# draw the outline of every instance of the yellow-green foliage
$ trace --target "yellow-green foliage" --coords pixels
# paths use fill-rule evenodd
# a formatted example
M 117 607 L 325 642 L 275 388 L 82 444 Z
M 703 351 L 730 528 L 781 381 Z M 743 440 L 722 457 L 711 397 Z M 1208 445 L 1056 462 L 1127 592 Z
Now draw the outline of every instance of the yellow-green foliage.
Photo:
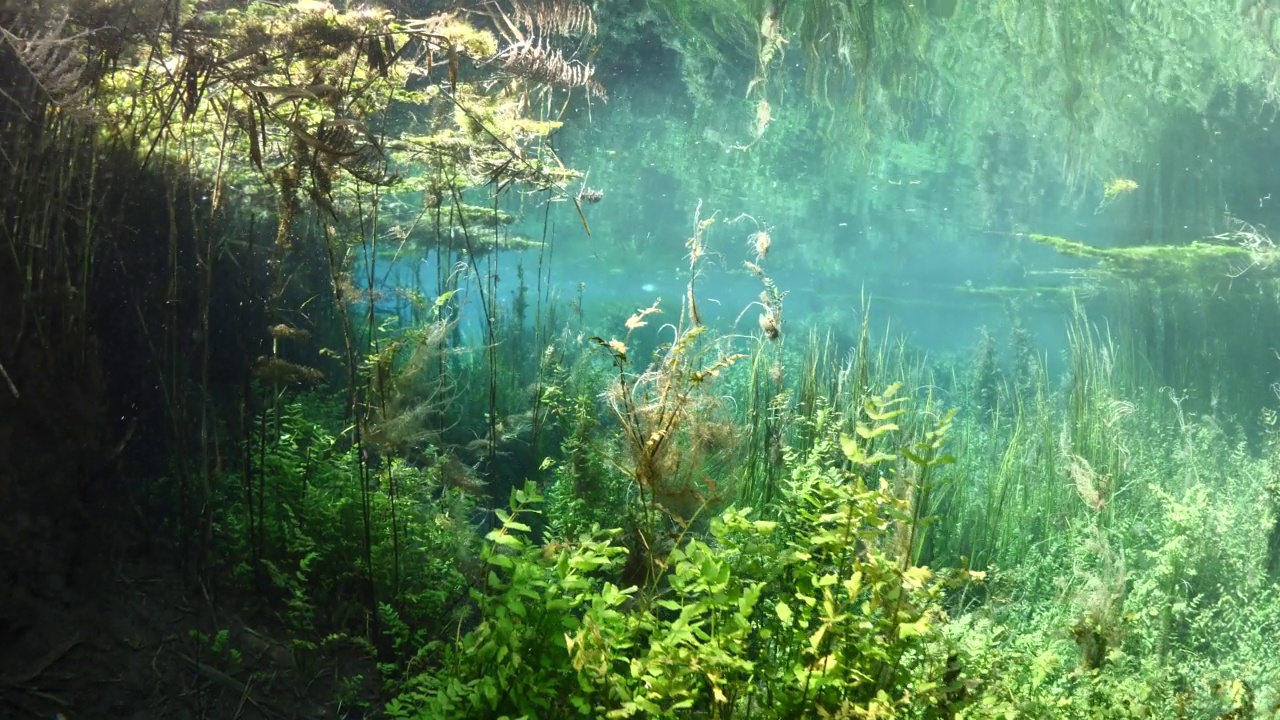
M 151 53 L 141 53 L 103 78 L 99 108 L 107 121 L 105 132 L 119 133 L 139 144 L 142 151 L 152 152 L 151 143 L 159 141 L 170 156 L 210 177 L 221 167 L 224 180 L 251 178 L 249 162 L 227 164 L 222 151 L 237 147 L 240 159 L 269 165 L 287 157 L 295 135 L 313 134 L 322 121 L 333 120 L 339 110 L 345 117 L 362 118 L 380 109 L 389 98 L 408 99 L 403 88 L 411 68 L 394 59 L 410 36 L 385 10 L 338 11 L 327 3 L 306 1 L 287 5 L 253 1 L 247 9 L 191 13 L 171 39 L 163 35 Z
M 540 547 L 531 540 L 529 519 L 543 501 L 532 482 L 514 494 L 510 509 L 496 513 L 500 525 L 488 533 L 482 556 L 488 571 L 484 587 L 474 592 L 480 611 L 479 622 L 454 645 L 441 672 L 420 678 L 386 708 L 390 717 L 419 719 L 515 717 L 684 718 L 696 707 L 708 717 L 727 718 L 748 707 L 756 718 L 831 717 L 919 718 L 921 708 L 958 709 L 963 697 L 937 628 L 947 620 L 940 601 L 946 585 L 967 585 L 973 573 L 941 573 L 914 565 L 901 540 L 914 533 L 913 499 L 894 474 L 926 475 L 942 459 L 935 453 L 948 424 L 945 420 L 910 450 L 892 451 L 905 440 L 894 421 L 906 422 L 915 415 L 889 391 L 873 399 L 861 415 L 856 438 L 840 440 L 832 413 L 817 419 L 820 440 L 804 455 L 790 454 L 790 480 L 774 516 L 739 507 L 719 513 L 705 537 L 683 536 L 644 586 L 620 586 L 617 582 L 625 554 L 618 531 L 593 530 Z
M 192 11 L 173 33 L 160 33 L 149 51 L 134 53 L 101 80 L 97 107 L 104 131 L 131 143 L 145 156 L 166 158 L 215 186 L 215 203 L 232 193 L 238 197 L 279 197 L 282 226 L 287 226 L 304 196 L 330 214 L 368 184 L 391 185 L 411 173 L 418 181 L 402 184 L 405 191 L 429 191 L 437 203 L 452 192 L 494 181 L 522 181 L 549 188 L 574 177 L 549 151 L 532 147 L 560 124 L 527 117 L 529 82 L 513 75 L 496 82 L 493 73 L 475 70 L 500 50 L 498 38 L 451 13 L 404 22 L 386 10 L 364 7 L 346 11 L 316 0 L 284 4 L 252 0 L 245 10 Z M 398 113 L 409 106 L 415 108 L 409 123 Z M 387 134 L 389 121 L 398 130 Z

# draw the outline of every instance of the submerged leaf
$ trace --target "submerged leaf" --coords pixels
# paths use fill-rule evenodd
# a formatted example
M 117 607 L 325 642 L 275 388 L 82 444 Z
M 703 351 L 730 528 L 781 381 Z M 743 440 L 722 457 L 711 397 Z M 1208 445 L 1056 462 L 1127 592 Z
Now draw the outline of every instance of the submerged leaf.
M 793 614 L 787 603 L 780 601 L 775 605 L 775 612 L 782 623 L 789 626 L 792 622 Z
M 891 423 L 881 425 L 871 428 L 859 422 L 856 426 L 856 431 L 858 435 L 865 439 L 873 439 L 885 433 L 897 431 L 900 429 L 898 425 Z

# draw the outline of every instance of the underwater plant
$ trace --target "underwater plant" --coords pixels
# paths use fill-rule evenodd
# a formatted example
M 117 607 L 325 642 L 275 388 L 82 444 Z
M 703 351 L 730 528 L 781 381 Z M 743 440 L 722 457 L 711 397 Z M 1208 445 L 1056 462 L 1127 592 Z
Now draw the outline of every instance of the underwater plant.
M 1103 183 L 1103 196 L 1098 206 L 1095 210 L 1095 214 L 1100 213 L 1120 197 L 1128 194 L 1138 189 L 1138 184 L 1133 180 L 1126 178 L 1116 178 Z
M 603 398 L 620 424 L 627 461 L 625 468 L 641 498 L 649 527 L 636 530 L 656 537 L 662 521 L 670 520 L 682 528 L 727 497 L 715 481 L 701 476 L 708 461 L 733 448 L 712 439 L 721 424 L 712 417 L 719 402 L 709 390 L 710 382 L 744 356 L 730 351 L 727 341 L 703 341 L 706 330 L 697 309 L 696 283 L 706 252 L 705 234 L 715 217 L 702 218 L 695 212 L 695 232 L 687 242 L 689 279 L 677 322 L 665 326 L 674 336 L 648 367 L 636 373 L 626 342 L 632 332 L 650 323 L 650 317 L 661 312 L 657 304 L 639 310 L 625 322 L 627 333 L 622 340 L 593 337 L 589 340 L 608 352 L 616 370 L 615 379 Z M 632 560 L 648 562 L 647 577 L 662 559 L 633 553 Z M 641 540 L 649 552 L 658 552 L 642 534 Z
M 1242 278 L 1261 282 L 1274 279 L 1275 249 L 1267 238 L 1251 226 L 1243 224 L 1238 229 L 1181 245 L 1143 245 L 1108 248 L 1100 248 L 1064 238 L 1037 234 L 1027 235 L 1032 241 L 1050 247 L 1067 256 L 1095 259 L 1099 261 L 1098 272 L 1119 278 L 1152 282 L 1166 282 L 1212 287 L 1220 282 Z
M 591 528 L 540 546 L 531 539 L 531 523 L 544 502 L 533 482 L 514 492 L 508 509 L 499 513 L 500 525 L 487 533 L 482 556 L 489 568 L 487 583 L 474 593 L 480 610 L 477 623 L 454 642 L 439 673 L 422 675 L 387 705 L 394 718 L 477 718 L 517 713 L 562 717 L 685 717 L 691 711 L 717 718 L 745 714 L 765 718 L 820 716 L 916 717 L 919 709 L 962 705 L 956 684 L 961 671 L 940 640 L 939 626 L 947 620 L 940 601 L 943 590 L 981 580 L 981 573 L 936 571 L 915 565 L 907 548 L 915 535 L 912 502 L 893 493 L 889 468 L 901 460 L 923 478 L 946 460 L 938 452 L 946 432 L 946 419 L 926 433 L 927 441 L 892 453 L 897 421 L 906 424 L 908 411 L 892 387 L 876 395 L 856 422 L 857 437 L 839 437 L 830 412 L 815 418 L 819 442 L 804 454 L 788 451 L 788 471 L 776 517 L 760 516 L 747 507 L 715 512 L 706 532 L 683 531 L 645 585 L 616 584 L 630 549 L 618 529 Z

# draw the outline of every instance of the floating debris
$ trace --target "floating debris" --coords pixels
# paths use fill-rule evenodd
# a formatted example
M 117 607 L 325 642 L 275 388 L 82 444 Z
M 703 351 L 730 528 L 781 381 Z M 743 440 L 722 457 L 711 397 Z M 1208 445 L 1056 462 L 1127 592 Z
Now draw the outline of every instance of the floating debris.
M 285 339 L 300 342 L 307 342 L 310 338 L 310 334 L 307 330 L 293 327 L 283 323 L 268 327 L 269 334 L 276 339 Z
M 465 230 L 461 227 L 455 227 L 443 228 L 439 234 L 431 233 L 415 233 L 417 245 L 427 248 L 440 246 L 479 257 L 497 251 L 521 251 L 541 248 L 544 243 L 523 236 L 486 227 L 472 227 Z
M 441 217 L 449 221 L 454 225 L 471 229 L 478 227 L 494 228 L 513 224 L 518 218 L 514 215 L 489 207 L 462 204 L 448 206 L 440 210 Z
M 749 243 L 755 254 L 756 263 L 762 262 L 767 256 L 771 247 L 772 239 L 768 230 L 761 230 L 753 233 L 749 237 Z
M 315 368 L 294 363 L 272 356 L 261 356 L 256 361 L 252 370 L 253 377 L 268 383 L 282 385 L 296 384 L 310 386 L 315 386 L 325 383 L 324 373 Z
M 1138 189 L 1139 185 L 1133 180 L 1126 178 L 1116 178 L 1103 184 L 1103 198 L 1098 206 L 1095 210 L 1095 214 L 1099 213 L 1121 196 L 1132 192 Z

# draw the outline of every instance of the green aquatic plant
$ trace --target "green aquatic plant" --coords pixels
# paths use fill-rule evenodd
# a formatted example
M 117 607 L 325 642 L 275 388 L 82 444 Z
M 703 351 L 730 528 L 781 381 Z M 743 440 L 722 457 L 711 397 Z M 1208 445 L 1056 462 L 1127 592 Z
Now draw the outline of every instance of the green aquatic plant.
M 1249 622 L 1268 624 L 1275 607 L 1266 590 L 1265 551 L 1272 526 L 1261 460 L 1224 438 L 1221 419 L 1184 410 L 1185 396 L 1157 386 L 1140 359 L 1123 350 L 1130 338 L 1090 327 L 1079 309 L 1069 331 L 1068 373 L 1058 388 L 1045 385 L 995 423 L 961 419 L 947 496 L 931 529 L 933 561 L 943 565 L 967 558 L 994 575 L 980 612 L 960 619 L 957 628 L 973 628 L 978 618 L 997 618 L 1006 625 L 984 653 L 989 658 L 1011 652 L 1020 677 L 1006 680 L 982 674 L 985 660 L 964 654 L 970 688 L 989 687 L 973 696 L 979 716 L 1000 712 L 1002 687 L 1023 688 L 1011 705 L 1023 714 L 1065 717 L 1213 716 L 1246 706 L 1245 693 L 1223 694 L 1220 687 L 1257 687 L 1260 667 L 1274 668 L 1274 662 L 1256 660 Z
M 1002 304 L 1016 303 L 1029 307 L 1042 307 L 1057 310 L 1069 310 L 1077 297 L 1096 294 L 1097 278 L 1090 274 L 1069 270 L 1054 270 L 1029 273 L 1040 278 L 1040 284 L 1005 286 L 986 286 L 964 285 L 951 289 L 964 296 L 993 300 Z M 1053 276 L 1064 278 L 1064 282 L 1053 284 L 1048 281 Z
M 631 332 L 650 323 L 650 317 L 661 312 L 657 304 L 638 311 L 626 322 L 627 333 L 622 340 L 592 337 L 591 341 L 608 352 L 617 371 L 616 379 L 604 398 L 622 427 L 628 471 L 645 502 L 685 525 L 703 511 L 705 504 L 723 497 L 716 486 L 698 477 L 704 459 L 702 449 L 720 450 L 706 433 L 717 401 L 708 388 L 714 379 L 743 356 L 730 351 L 724 342 L 701 340 L 707 331 L 698 313 L 695 286 L 706 251 L 705 234 L 715 218 L 696 218 L 694 235 L 688 240 L 690 277 L 678 320 L 671 326 L 674 336 L 651 365 L 637 374 L 626 344 Z
M 367 581 L 376 583 L 400 618 L 416 625 L 447 615 L 465 589 L 464 573 L 471 546 L 469 515 L 474 503 L 464 492 L 449 487 L 442 463 L 427 463 L 425 468 L 388 458 L 384 482 L 364 494 L 357 480 L 361 459 L 324 421 L 340 422 L 334 406 L 312 395 L 280 405 L 278 418 L 270 408 L 255 425 L 243 470 L 214 478 L 212 527 L 216 568 L 233 587 L 252 588 L 284 603 L 292 629 L 306 642 L 314 629 L 360 636 L 368 611 L 361 605 Z M 372 544 L 366 557 L 365 542 Z
M 1204 112 L 1218 96 L 1259 106 L 1275 95 L 1273 28 L 1275 13 L 1263 3 L 1197 2 L 1190 0 L 1146 0 L 1121 8 L 1102 2 L 1048 2 L 1029 5 L 999 1 L 844 4 L 827 0 L 802 3 L 726 0 L 710 4 L 673 0 L 652 0 L 665 23 L 656 32 L 681 53 L 684 79 L 695 102 L 715 106 L 717 96 L 709 88 L 715 77 L 749 101 L 726 112 L 756 113 L 761 102 L 779 106 L 795 100 L 790 87 L 802 86 L 808 106 L 821 112 L 832 143 L 823 144 L 836 174 L 852 154 L 865 163 L 901 147 L 930 158 L 971 158 L 988 186 L 1022 187 L 1030 176 L 1064 175 L 1078 202 L 1088 188 L 1095 204 L 1108 196 L 1098 179 L 1111 181 L 1148 155 L 1154 138 L 1184 115 Z M 1178 51 L 1188 62 L 1173 65 L 1163 60 Z M 946 123 L 947 133 L 929 133 L 930 123 Z M 1005 152 L 984 146 L 992 142 L 1009 142 Z M 810 127 L 782 129 L 800 136 Z M 1243 87 L 1255 92 L 1253 99 L 1244 99 Z M 919 171 L 923 164 L 898 166 Z
M 617 532 L 598 531 L 561 543 L 540 546 L 530 538 L 532 519 L 540 513 L 543 499 L 533 482 L 513 491 L 508 509 L 497 511 L 499 525 L 487 533 L 481 554 L 486 580 L 471 593 L 478 610 L 478 621 L 450 647 L 440 673 L 428 672 L 415 676 L 386 708 L 389 717 L 419 720 L 453 718 L 486 718 L 516 713 L 528 716 L 585 716 L 591 711 L 588 688 L 575 681 L 575 665 L 565 648 L 566 638 L 580 626 L 579 615 L 592 605 L 617 606 L 627 595 L 606 579 L 616 569 L 625 550 L 612 541 Z
M 449 446 L 446 437 L 447 427 L 452 424 L 457 402 L 457 370 L 445 360 L 451 354 L 450 337 L 457 321 L 443 318 L 440 309 L 446 301 L 434 305 L 433 319 L 403 331 L 384 332 L 378 353 L 366 359 L 362 372 L 368 388 L 369 415 L 365 432 L 365 440 L 381 453 L 405 460 L 419 466 L 437 467 L 446 485 L 478 494 L 486 482 L 470 467 L 456 458 L 456 449 Z M 394 479 L 387 464 L 385 481 L 394 487 Z
M 1010 366 L 1009 375 L 1012 382 L 1012 391 L 1015 402 L 1020 404 L 1033 398 L 1044 372 L 1044 365 L 1035 348 L 1031 331 L 1019 321 L 1015 321 L 1010 338 Z
M 452 225 L 437 233 L 423 233 L 427 236 L 418 241 L 418 246 L 433 249 L 446 249 L 473 261 L 496 252 L 519 252 L 542 249 L 543 242 L 493 228 L 483 226 L 467 229 L 459 225 Z
M 744 507 L 717 512 L 705 533 L 686 532 L 655 568 L 657 575 L 644 585 L 617 585 L 628 551 L 619 530 L 592 529 L 540 545 L 531 539 L 531 520 L 543 502 L 532 482 L 517 492 L 486 540 L 487 582 L 473 593 L 481 613 L 475 626 L 457 639 L 439 673 L 422 675 L 387 706 L 394 718 L 476 718 L 515 714 L 564 717 L 685 717 L 691 711 L 722 718 L 748 712 L 752 717 L 918 717 L 914 709 L 962 705 L 955 683 L 959 671 L 940 641 L 939 626 L 947 621 L 940 600 L 946 587 L 963 587 L 981 574 L 936 572 L 916 565 L 907 549 L 920 522 L 909 499 L 896 494 L 891 475 L 910 466 L 923 478 L 943 460 L 937 451 L 946 432 L 945 422 L 934 426 L 926 443 L 897 449 L 898 424 L 914 413 L 888 389 L 860 416 L 858 436 L 841 438 L 830 412 L 815 418 L 820 439 L 806 454 L 789 451 L 777 518 L 762 519 Z
M 172 433 L 187 438 L 160 502 L 199 579 L 228 578 L 233 590 L 254 588 L 297 634 L 295 648 L 314 647 L 320 633 L 387 640 L 380 651 L 396 700 L 389 713 L 405 717 L 1264 717 L 1275 712 L 1276 495 L 1272 464 L 1258 460 L 1237 429 L 1244 423 L 1235 405 L 1151 390 L 1163 385 L 1128 333 L 1171 338 L 1189 315 L 1107 336 L 1079 324 L 1069 331 L 1068 377 L 1013 373 L 956 419 L 930 411 L 934 382 L 904 345 L 869 341 L 865 311 L 842 342 L 788 329 L 778 342 L 756 341 L 749 388 L 737 395 L 741 361 L 699 318 L 708 255 L 702 218 L 689 242 L 690 275 L 679 318 L 653 364 L 644 364 L 630 332 L 656 320 L 653 307 L 626 321 L 628 336 L 596 340 L 613 365 L 606 382 L 575 367 L 530 389 L 529 371 L 540 373 L 561 360 L 528 359 L 523 276 L 509 306 L 497 300 L 498 259 L 486 253 L 514 217 L 497 208 L 500 194 L 519 182 L 555 195 L 569 171 L 532 149 L 514 160 L 506 143 L 539 143 L 546 120 L 523 123 L 521 100 L 545 98 L 532 90 L 457 99 L 476 72 L 465 53 L 440 51 L 426 104 L 436 121 L 416 147 L 342 123 L 316 83 L 249 87 L 268 99 L 220 96 L 223 71 L 235 75 L 235 62 L 195 72 L 195 112 L 178 122 L 223 121 L 211 134 L 154 134 L 152 157 L 206 165 L 203 150 L 222 153 L 214 215 L 189 210 L 178 185 L 160 186 L 158 213 L 170 225 L 158 292 L 122 282 L 138 318 L 157 319 L 141 346 L 160 365 Z M 113 231 L 94 184 L 115 172 L 82 138 L 138 141 L 119 127 L 77 128 L 69 117 L 78 100 L 53 84 L 66 108 L 20 138 L 45 140 L 10 156 L 22 170 L 6 180 L 13 223 L 0 313 L 31 371 L 46 359 L 56 372 L 5 372 L 11 397 L 65 373 L 95 390 L 90 299 L 105 246 L 66 241 Z M 271 264 L 267 291 L 304 286 L 311 292 L 328 283 L 343 315 L 341 328 L 289 324 L 335 311 L 276 294 L 275 315 L 247 322 L 273 349 L 260 367 L 260 400 L 220 416 L 210 391 L 210 268 L 221 252 L 216 212 L 230 212 L 239 188 L 285 220 L 262 237 L 275 260 L 308 251 L 327 259 L 329 276 L 316 286 L 288 263 Z M 377 315 L 373 281 L 366 285 L 353 280 L 354 257 L 374 258 L 361 283 L 386 270 L 378 251 L 390 220 L 437 253 L 446 274 L 432 301 L 412 300 L 415 322 L 408 330 Z M 305 65 L 375 71 L 369 36 L 345 12 L 265 3 L 255 21 L 282 30 L 280 47 Z M 537 540 L 541 489 L 528 484 L 492 518 L 476 567 L 475 500 L 450 486 L 459 466 L 440 446 L 459 414 L 473 455 L 512 472 L 550 473 L 548 543 Z M 461 359 L 453 260 L 465 254 L 482 261 L 485 349 Z M 415 189 L 392 208 L 389 178 L 345 151 L 380 146 L 391 164 L 410 156 L 430 166 Z M 1271 252 L 1244 227 L 1216 242 L 1247 251 L 1249 263 L 1223 274 L 1212 263 L 1189 263 L 1204 277 L 1267 276 Z M 321 362 L 349 371 L 346 397 L 325 406 L 295 399 L 292 381 L 318 382 Z M 548 83 L 564 66 L 534 44 L 492 60 Z M 783 35 L 761 26 L 759 74 L 779 73 Z M 243 465 L 227 461 L 224 418 L 244 414 Z M 551 415 L 548 438 L 529 441 L 539 462 L 497 462 Z M 293 118 L 306 137 L 282 126 L 260 132 L 261 174 L 243 123 Z M 1085 80 L 1071 93 L 1072 130 L 1084 131 L 1094 110 Z M 987 589 L 965 583 L 977 573 L 950 574 L 923 565 L 993 568 Z M 192 78 L 183 63 L 199 53 L 176 53 L 148 71 Z M 767 283 L 761 303 L 766 320 L 781 320 L 781 291 Z M 742 461 L 735 411 L 750 415 L 751 463 Z M 1098 257 L 1130 274 L 1168 259 Z M 238 185 L 232 148 L 240 147 L 259 184 Z M 458 27 L 449 36 L 465 47 L 484 46 L 483 32 Z M 167 98 L 180 118 L 192 98 L 185 83 Z M 91 436 L 32 414 L 61 439 Z M 1165 349 L 1186 374 L 1207 366 Z M 960 463 L 948 464 L 942 441 L 959 439 Z M 163 92 L 142 93 L 137 106 L 154 109 Z M 560 447 L 555 462 L 542 463 L 536 447 Z M 906 387 L 880 391 L 887 376 L 909 378 Z M 569 353 L 570 338 L 548 343 L 551 353 Z M 931 1 L 920 12 L 959 17 Z M 340 333 L 344 352 L 320 354 Z
M 1264 485 L 1271 515 L 1273 520 L 1267 543 L 1267 566 L 1269 577 L 1280 582 L 1280 467 L 1276 467 L 1280 460 L 1280 436 L 1277 432 L 1277 423 L 1280 419 L 1280 414 L 1272 410 L 1263 414 L 1263 421 L 1267 430 L 1268 452 L 1266 456 L 1269 466 L 1273 468 L 1269 475 L 1269 479 Z
M 750 357 L 750 368 L 744 391 L 747 399 L 743 420 L 748 435 L 743 439 L 746 456 L 740 485 L 736 490 L 743 504 L 753 507 L 767 507 L 774 501 L 782 475 L 784 446 L 793 413 L 791 394 L 785 386 L 786 372 L 780 352 L 774 344 L 757 343 Z M 733 383 L 734 377 L 727 381 Z
M 605 432 L 596 413 L 598 408 L 595 396 L 583 393 L 569 399 L 564 408 L 552 411 L 562 415 L 567 429 L 559 447 L 560 457 L 553 463 L 545 461 L 551 468 L 552 481 L 547 490 L 547 525 L 551 536 L 560 539 L 569 539 L 581 536 L 592 527 L 618 523 L 619 518 L 628 518 L 635 510 L 629 501 L 630 480 L 610 463 L 608 452 L 611 448 L 603 439 Z
M 1266 245 L 1249 246 L 1236 243 L 1226 245 L 1216 241 L 1196 241 L 1183 245 L 1141 246 L 1101 248 L 1054 236 L 1030 234 L 1031 241 L 1053 248 L 1064 255 L 1099 260 L 1098 271 L 1113 276 L 1137 280 L 1187 282 L 1212 287 L 1225 281 L 1243 277 L 1253 280 L 1273 277 L 1272 267 L 1276 258 L 1274 248 Z
M 1028 386 L 1020 388 L 1017 378 L 1006 378 L 993 357 L 989 366 L 997 375 L 990 388 L 995 403 L 988 407 L 977 394 L 965 407 L 976 415 L 962 416 L 956 439 L 959 463 L 938 510 L 939 521 L 953 528 L 935 535 L 938 541 L 932 548 L 937 562 L 956 563 L 967 556 L 974 567 L 1006 566 L 1018 562 L 1039 543 L 1050 542 L 1070 524 L 1087 518 L 1106 526 L 1115 515 L 1108 503 L 1126 482 L 1132 443 L 1126 432 L 1141 408 L 1128 398 L 1150 381 L 1128 364 L 1134 359 L 1121 353 L 1113 337 L 1092 327 L 1079 307 L 1069 329 L 1068 373 L 1063 386 L 1054 389 L 1037 361 L 1029 370 Z M 1029 362 L 1025 350 L 1013 360 Z
M 989 328 L 982 328 L 979 333 L 980 341 L 974 352 L 970 381 L 975 404 L 984 414 L 989 416 L 996 411 L 1004 379 L 998 361 L 997 346 L 994 334 Z
M 375 259 L 383 236 L 400 243 L 430 214 L 433 241 L 478 257 L 496 250 L 537 245 L 494 229 L 514 219 L 495 207 L 486 213 L 456 197 L 469 189 L 489 185 L 500 191 L 511 184 L 555 190 L 577 175 L 563 166 L 542 140 L 560 123 L 531 116 L 526 100 L 545 86 L 512 69 L 502 60 L 513 45 L 451 13 L 406 20 L 380 8 L 341 10 L 321 1 L 284 4 L 251 1 L 243 8 L 214 13 L 197 7 L 174 19 L 172 31 L 147 39 L 149 50 L 132 55 L 98 80 L 96 111 L 105 134 L 172 168 L 181 168 L 211 188 L 210 201 L 215 210 L 233 198 L 239 211 L 260 213 L 276 222 L 276 262 L 286 257 L 304 233 L 295 231 L 300 219 L 315 213 L 322 238 L 338 242 L 331 254 L 339 303 L 352 301 L 355 291 L 336 282 L 350 270 L 352 244 L 369 243 Z M 275 278 L 277 293 L 290 274 L 281 271 Z M 444 223 L 434 211 L 443 203 L 448 211 Z M 523 21 L 537 24 L 541 16 L 524 14 Z M 424 167 L 427 172 L 406 173 L 409 167 Z M 405 203 L 406 193 L 423 201 Z M 509 24 L 504 38 L 519 30 Z
M 163 128 L 187 143 L 164 148 L 213 179 L 235 181 L 241 193 L 253 191 L 242 183 L 253 182 L 255 169 L 280 190 L 285 185 L 347 173 L 374 184 L 390 179 L 385 164 L 389 155 L 413 149 L 412 132 L 382 138 L 371 123 L 394 103 L 415 103 L 454 116 L 455 128 L 433 136 L 452 148 L 436 147 L 439 162 L 489 143 L 515 148 L 524 133 L 540 134 L 549 127 L 531 119 L 522 119 L 501 106 L 530 88 L 509 82 L 501 91 L 484 93 L 460 75 L 463 63 L 481 63 L 502 52 L 499 37 L 448 14 L 406 21 L 383 9 L 341 10 L 321 1 L 286 4 L 251 2 L 245 8 L 213 13 L 197 8 L 179 19 L 175 36 L 155 38 L 151 55 L 138 57 L 102 78 L 101 114 L 116 122 L 112 131 L 131 134 L 148 151 L 154 150 L 152 135 Z M 225 148 L 243 146 L 242 162 L 219 157 L 210 165 L 197 154 L 202 147 Z M 409 79 L 418 75 L 438 80 L 409 89 Z M 178 95 L 171 94 L 170 83 L 180 85 Z M 478 173 L 487 159 L 477 156 Z

